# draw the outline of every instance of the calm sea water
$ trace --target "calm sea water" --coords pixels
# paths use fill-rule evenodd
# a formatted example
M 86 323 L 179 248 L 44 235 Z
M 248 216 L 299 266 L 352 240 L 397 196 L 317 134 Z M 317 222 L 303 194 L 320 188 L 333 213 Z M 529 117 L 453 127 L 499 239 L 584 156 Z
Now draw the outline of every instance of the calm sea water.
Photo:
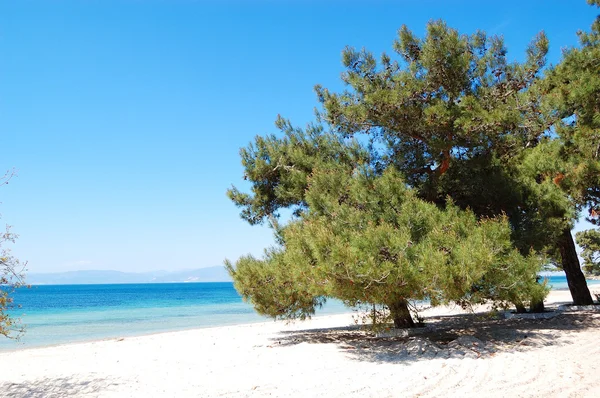
M 567 281 L 565 276 L 547 276 L 544 278 L 548 278 L 548 282 L 551 286 L 552 290 L 567 290 L 568 286 Z M 589 286 L 590 291 L 595 291 L 600 293 L 600 280 L 587 280 L 588 288 Z
M 12 311 L 12 315 L 21 319 L 27 330 L 26 334 L 18 341 L 0 338 L 0 350 L 10 350 L 74 342 L 197 328 L 267 321 L 269 319 L 257 315 L 249 304 L 243 302 L 231 283 L 166 283 L 162 284 L 63 285 L 34 286 L 29 289 L 20 289 L 14 294 L 15 302 L 22 308 Z M 331 300 L 317 314 L 331 314 L 349 311 L 339 301 Z M 552 276 L 548 279 L 554 289 L 567 289 L 565 276 Z M 600 281 L 589 281 L 591 290 L 595 284 L 600 289 Z
M 197 328 L 269 321 L 255 313 L 251 305 L 244 303 L 230 282 L 218 283 L 115 284 L 99 285 L 42 285 L 16 291 L 13 296 L 20 308 L 11 311 L 12 316 L 20 318 L 26 329 L 26 333 L 18 342 L 0 337 L 0 351 L 74 342 Z M 317 314 L 341 313 L 348 311 L 339 301 L 329 301 Z

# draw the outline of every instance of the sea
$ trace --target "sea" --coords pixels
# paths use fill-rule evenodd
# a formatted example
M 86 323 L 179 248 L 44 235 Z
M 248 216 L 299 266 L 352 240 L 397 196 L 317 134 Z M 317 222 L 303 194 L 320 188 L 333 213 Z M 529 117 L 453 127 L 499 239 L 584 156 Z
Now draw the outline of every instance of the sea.
M 0 338 L 0 351 L 8 351 L 61 344 L 150 334 L 171 331 L 270 321 L 256 313 L 250 304 L 244 302 L 230 282 L 211 283 L 102 284 L 92 285 L 42 285 L 19 289 L 13 293 L 14 302 L 18 307 L 10 311 L 10 315 L 20 320 L 26 331 L 19 339 Z M 339 300 L 329 300 L 315 315 L 321 315 L 351 312 Z M 548 276 L 549 284 L 556 290 L 568 289 L 565 276 Z M 592 291 L 595 284 L 600 289 L 600 281 L 589 280 L 588 283 Z
M 25 331 L 18 339 L 7 339 L 0 335 L 0 351 L 10 350 L 149 334 L 171 331 L 273 321 L 256 313 L 251 305 L 243 301 L 231 282 L 201 283 L 156 283 L 120 284 L 40 285 L 17 289 L 12 295 L 15 308 L 8 313 L 14 318 L 18 318 Z M 344 313 L 350 310 L 337 300 L 331 300 L 318 310 L 316 315 Z

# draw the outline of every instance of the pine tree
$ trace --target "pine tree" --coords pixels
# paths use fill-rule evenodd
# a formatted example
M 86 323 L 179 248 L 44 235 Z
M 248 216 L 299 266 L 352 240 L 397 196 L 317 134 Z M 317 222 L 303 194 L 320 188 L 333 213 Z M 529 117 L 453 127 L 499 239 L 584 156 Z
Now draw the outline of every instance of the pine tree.
M 347 70 L 343 76 L 347 89 L 341 93 L 332 93 L 320 87 L 316 89 L 324 109 L 321 117 L 343 136 L 366 135 L 380 148 L 380 167 L 384 169 L 392 164 L 405 175 L 408 183 L 418 191 L 421 198 L 442 206 L 447 195 L 462 209 L 470 209 L 480 217 L 491 217 L 506 214 L 511 224 L 513 242 L 525 255 L 531 248 L 545 251 L 562 265 L 567 275 L 574 301 L 582 304 L 592 299 L 578 264 L 570 231 L 577 216 L 577 208 L 570 195 L 560 188 L 560 165 L 542 157 L 557 148 L 548 129 L 560 119 L 555 112 L 544 112 L 545 88 L 542 77 L 548 41 L 542 32 L 529 46 L 525 63 L 508 63 L 506 56 L 507 52 L 500 37 L 488 37 L 482 32 L 464 36 L 439 21 L 428 24 L 426 38 L 418 38 L 404 26 L 393 46 L 400 60 L 393 61 L 390 56 L 383 54 L 380 63 L 366 50 L 345 49 L 343 59 Z
M 600 17 L 597 17 L 589 32 L 579 32 L 580 47 L 566 50 L 559 65 L 548 73 L 545 83 L 547 111 L 559 120 L 555 125 L 556 141 L 553 156 L 562 162 L 560 171 L 555 178 L 556 184 L 572 199 L 579 210 L 587 209 L 589 213 L 587 220 L 595 224 L 600 225 L 600 61 Z M 559 247 L 562 255 L 562 267 L 566 273 L 569 285 L 575 304 L 587 305 L 593 302 L 582 273 L 571 232 L 564 228 Z M 594 232 L 588 234 L 580 235 L 583 242 L 590 243 L 587 238 L 593 236 Z M 589 4 L 600 5 L 598 1 L 588 0 Z
M 464 306 L 490 301 L 505 306 L 509 303 L 524 306 L 532 297 L 543 298 L 546 292 L 545 287 L 537 283 L 535 277 L 541 266 L 540 258 L 534 254 L 523 256 L 511 245 L 509 225 L 505 218 L 478 220 L 472 212 L 460 210 L 450 202 L 442 209 L 417 197 L 414 190 L 408 187 L 398 172 L 390 167 L 379 177 L 367 165 L 356 169 L 337 164 L 331 164 L 326 168 L 315 169 L 307 181 L 306 209 L 301 216 L 280 229 L 281 246 L 268 250 L 262 260 L 244 256 L 235 265 L 228 262 L 227 267 L 240 294 L 252 303 L 259 313 L 277 318 L 289 319 L 309 317 L 328 297 L 340 299 L 348 306 L 379 305 L 389 310 L 389 316 L 396 327 L 413 327 L 414 323 L 409 306 L 411 300 L 430 300 L 433 306 L 456 301 Z
M 581 254 L 584 261 L 583 267 L 586 273 L 596 276 L 600 276 L 600 231 L 593 229 L 589 230 L 581 231 L 576 234 L 576 239 L 578 244 L 583 250 Z
M 278 317 L 306 317 L 327 297 L 339 297 L 350 305 L 365 302 L 385 305 L 397 319 L 396 325 L 410 324 L 406 315 L 406 300 L 427 296 L 434 302 L 492 300 L 512 303 L 523 312 L 527 303 L 537 310 L 543 309 L 543 289 L 536 284 L 541 253 L 564 266 L 575 304 L 585 304 L 590 295 L 576 258 L 571 230 L 582 202 L 575 192 L 587 192 L 594 174 L 584 172 L 586 184 L 570 184 L 584 189 L 566 188 L 565 175 L 577 163 L 575 155 L 565 155 L 565 136 L 558 122 L 565 117 L 546 100 L 552 89 L 542 75 L 549 41 L 541 32 L 528 47 L 525 63 L 507 62 L 507 52 L 501 39 L 481 32 L 464 36 L 440 21 L 428 24 L 426 38 L 420 39 L 403 26 L 394 45 L 398 60 L 383 54 L 379 63 L 369 51 L 346 48 L 343 54 L 345 91 L 337 94 L 319 86 L 315 87 L 322 109 L 316 122 L 304 131 L 279 118 L 277 124 L 285 136 L 260 138 L 241 152 L 246 177 L 252 184 L 251 195 L 232 188 L 228 193 L 250 223 L 268 221 L 276 229 L 280 246 L 267 251 L 263 260 L 245 256 L 235 265 L 227 263 L 239 290 L 263 313 Z M 427 278 L 416 280 L 410 292 L 396 289 L 398 285 L 383 283 L 386 294 L 364 296 L 365 289 L 383 275 L 352 288 L 366 268 L 346 275 L 353 283 L 336 285 L 322 274 L 309 273 L 327 268 L 332 248 L 345 248 L 358 257 L 340 263 L 355 265 L 374 258 L 375 247 L 387 254 L 389 247 L 382 243 L 364 251 L 350 237 L 341 241 L 326 237 L 344 237 L 344 229 L 334 229 L 340 209 L 321 215 L 318 203 L 308 199 L 316 194 L 310 182 L 323 171 L 339 167 L 347 168 L 346 173 L 357 179 L 358 169 L 389 182 L 388 171 L 398 172 L 412 200 L 430 206 L 430 212 L 446 222 L 459 223 L 458 210 L 475 218 L 473 222 L 510 226 L 482 251 L 507 244 L 519 252 L 495 251 L 503 272 L 486 273 L 486 264 L 474 272 L 469 289 L 454 280 L 457 291 L 449 291 L 448 279 L 437 279 L 461 262 L 436 262 L 436 288 L 432 288 Z M 282 208 L 293 208 L 295 220 L 281 227 L 276 218 Z M 381 217 L 388 211 L 364 208 L 352 216 L 365 219 Z M 339 224 L 367 238 L 370 230 L 354 225 L 351 219 L 341 219 Z M 428 256 L 436 259 L 441 249 L 429 235 L 421 242 L 429 248 Z M 323 254 L 308 225 L 322 225 Z M 337 189 L 350 189 L 356 181 L 339 179 Z M 405 236 L 411 236 L 416 220 L 406 219 Z M 385 260 L 370 261 L 368 269 L 384 269 Z M 402 272 L 420 269 L 413 258 Z M 522 290 L 501 289 L 507 279 Z M 365 148 L 358 144 L 357 135 L 367 137 L 369 145 Z M 329 198 L 340 205 L 352 195 Z M 441 215 L 447 212 L 458 217 L 453 222 Z M 473 231 L 485 230 L 483 224 L 471 225 Z M 381 204 L 393 200 L 383 196 L 376 201 Z M 305 249 L 295 250 L 300 241 Z M 328 276 L 336 275 L 330 266 Z

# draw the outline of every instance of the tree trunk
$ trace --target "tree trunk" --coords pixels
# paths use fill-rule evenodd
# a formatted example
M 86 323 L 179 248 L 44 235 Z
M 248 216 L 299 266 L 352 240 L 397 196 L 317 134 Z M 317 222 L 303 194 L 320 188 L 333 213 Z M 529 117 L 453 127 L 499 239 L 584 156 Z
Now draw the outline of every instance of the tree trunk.
M 401 299 L 396 302 L 388 306 L 391 315 L 394 323 L 394 328 L 411 328 L 415 327 L 415 324 L 410 313 L 408 306 L 408 303 L 405 299 Z
M 562 261 L 562 267 L 566 275 L 569 289 L 572 296 L 574 305 L 589 305 L 594 304 L 583 273 L 581 269 L 574 242 L 571 232 L 569 228 L 565 228 L 558 242 Z
M 516 309 L 516 313 L 526 313 L 527 311 L 525 305 L 523 303 L 519 302 L 520 303 L 514 303 Z
M 530 301 L 530 312 L 535 313 L 543 313 L 545 310 L 544 302 L 543 298 L 532 298 Z M 540 283 L 540 282 L 542 278 L 538 275 L 536 278 L 536 283 Z
M 543 300 L 539 300 L 539 301 L 532 300 L 530 304 L 530 312 L 533 313 L 543 313 L 545 310 L 545 308 Z

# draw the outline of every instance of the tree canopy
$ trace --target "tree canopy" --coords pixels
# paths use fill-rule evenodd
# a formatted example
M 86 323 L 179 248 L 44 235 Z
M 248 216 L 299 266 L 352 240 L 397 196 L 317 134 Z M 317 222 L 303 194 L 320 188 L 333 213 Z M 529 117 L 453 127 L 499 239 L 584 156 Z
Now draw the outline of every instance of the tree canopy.
M 600 276 L 600 231 L 596 230 L 588 230 L 586 231 L 581 231 L 576 234 L 577 244 L 583 249 L 581 255 L 584 261 L 583 267 L 586 272 L 591 275 Z
M 265 137 L 257 136 L 254 143 L 250 143 L 248 147 L 239 150 L 245 172 L 244 179 L 252 182 L 251 194 L 241 192 L 233 186 L 226 194 L 236 205 L 242 208 L 241 217 L 253 225 L 262 223 L 266 220 L 270 222 L 272 227 L 276 227 L 280 209 L 293 209 L 296 215 L 306 206 L 304 195 L 308 179 L 314 168 L 329 164 L 345 164 L 353 167 L 370 162 L 370 153 L 355 141 L 347 141 L 340 137 L 324 133 L 324 127 L 319 124 L 311 124 L 305 129 L 295 127 L 286 119 L 278 117 L 276 127 L 283 133 L 282 137 L 273 134 Z
M 570 232 L 578 214 L 577 200 L 571 192 L 561 187 L 566 165 L 574 159 L 556 156 L 564 145 L 553 132 L 561 122 L 561 115 L 546 102 L 548 87 L 543 75 L 548 42 L 542 32 L 528 45 L 525 63 L 508 62 L 506 50 L 500 38 L 487 36 L 482 32 L 464 36 L 440 21 L 429 23 L 425 39 L 417 38 L 404 26 L 393 46 L 400 60 L 394 61 L 384 53 L 379 64 L 367 50 L 345 49 L 343 59 L 347 70 L 342 77 L 348 89 L 338 94 L 317 86 L 317 92 L 324 109 L 321 116 L 335 131 L 345 136 L 364 134 L 380 148 L 380 167 L 384 169 L 392 164 L 399 169 L 422 198 L 442 206 L 446 197 L 450 196 L 459 207 L 471 210 L 480 217 L 492 217 L 505 214 L 511 223 L 513 243 L 525 254 L 531 249 L 545 252 L 554 262 L 565 270 L 574 301 L 579 304 L 591 304 L 591 296 L 580 268 L 572 236 Z M 582 192 L 590 189 L 589 179 L 598 175 L 587 172 L 588 180 L 580 184 Z
M 244 257 L 235 264 L 227 263 L 239 291 L 254 304 L 259 312 L 276 317 L 305 317 L 327 297 L 338 297 L 351 306 L 364 302 L 385 305 L 398 325 L 407 323 L 406 300 L 428 297 L 433 303 L 494 301 L 515 304 L 521 311 L 527 303 L 539 308 L 545 292 L 535 279 L 543 258 L 564 268 L 575 304 L 591 304 L 591 297 L 578 261 L 571 230 L 580 210 L 588 205 L 592 218 L 598 204 L 599 78 L 597 59 L 598 19 L 589 33 L 580 33 L 582 48 L 567 51 L 560 65 L 544 74 L 548 41 L 542 32 L 528 45 L 525 62 L 509 62 L 502 39 L 479 31 L 471 35 L 461 34 L 441 21 L 429 22 L 425 38 L 419 38 L 403 25 L 394 44 L 394 57 L 382 53 L 379 62 L 368 50 L 344 49 L 342 59 L 346 70 L 341 77 L 347 89 L 337 93 L 317 85 L 315 89 L 321 106 L 316 123 L 299 130 L 280 117 L 276 123 L 285 135 L 260 138 L 241 152 L 246 177 L 252 185 L 250 195 L 233 188 L 227 194 L 242 210 L 242 217 L 255 224 L 268 218 L 278 235 L 278 246 L 266 251 L 264 259 Z M 278 212 L 293 207 L 294 217 L 287 225 L 278 226 Z M 453 242 L 442 239 L 445 230 Z
M 532 246 L 538 250 L 548 244 L 547 232 L 557 230 L 546 223 L 564 223 L 572 218 L 566 198 L 554 198 L 559 200 L 553 207 L 562 209 L 561 213 L 540 215 L 538 211 L 550 208 L 537 202 L 548 200 L 552 190 L 552 175 L 543 175 L 540 164 L 533 162 L 542 158 L 534 152 L 553 121 L 541 111 L 539 83 L 548 45 L 546 37 L 542 33 L 529 45 L 525 63 L 510 63 L 501 38 L 478 32 L 472 35 L 462 35 L 439 20 L 428 24 L 426 38 L 420 39 L 403 26 L 393 46 L 400 59 L 394 62 L 384 53 L 379 64 L 370 53 L 349 48 L 344 51 L 343 60 L 347 70 L 342 77 L 348 89 L 338 94 L 317 86 L 317 92 L 324 109 L 320 116 L 338 133 L 345 136 L 364 134 L 379 145 L 379 167 L 384 169 L 392 165 L 405 175 L 408 184 L 416 189 L 421 198 L 442 205 L 449 195 L 460 208 L 471 208 L 478 216 L 491 217 L 505 213 L 513 226 L 513 240 L 526 254 Z
M 588 32 L 582 31 L 578 32 L 580 43 L 579 48 L 572 48 L 565 50 L 560 64 L 549 72 L 543 84 L 547 110 L 557 121 L 554 125 L 555 140 L 552 155 L 561 165 L 555 182 L 574 203 L 577 210 L 588 212 L 587 220 L 596 225 L 600 224 L 600 65 L 600 16 L 597 16 Z M 564 255 L 562 265 L 566 272 L 569 268 L 574 272 L 567 272 L 567 278 L 576 304 L 591 304 L 592 300 L 588 289 L 581 286 L 573 286 L 572 274 L 580 272 L 580 265 L 576 256 L 575 247 L 570 234 L 565 232 L 559 246 L 561 253 L 570 252 L 566 262 Z M 582 245 L 587 246 L 584 268 L 590 273 L 594 268 L 592 264 L 593 240 L 598 231 L 590 231 L 578 235 Z M 588 0 L 589 4 L 600 6 L 598 0 Z M 576 275 L 580 280 L 583 275 Z
M 600 61 L 600 15 L 592 24 L 590 32 L 579 31 L 580 48 L 571 48 L 564 52 L 562 62 L 547 75 L 547 100 L 551 109 L 560 120 L 555 126 L 562 145 L 555 154 L 565 162 L 564 173 L 560 180 L 561 185 L 576 201 L 581 208 L 586 208 L 589 212 L 588 221 L 598 224 L 600 213 Z M 599 2 L 588 1 L 593 5 Z
M 306 195 L 307 212 L 281 229 L 282 245 L 267 251 L 264 258 L 243 257 L 236 264 L 226 263 L 236 287 L 243 297 L 251 301 L 259 313 L 278 318 L 303 318 L 313 313 L 326 297 L 338 298 L 351 307 L 366 304 L 385 305 L 388 309 L 396 327 L 413 326 L 407 301 L 429 299 L 433 306 L 456 301 L 464 306 L 491 300 L 498 304 L 517 303 L 522 305 L 534 297 L 544 297 L 546 288 L 536 282 L 536 274 L 541 268 L 540 258 L 533 254 L 524 258 L 511 244 L 509 225 L 505 218 L 478 220 L 471 211 L 462 211 L 450 202 L 442 209 L 417 197 L 414 190 L 408 187 L 398 172 L 389 167 L 380 177 L 367 168 L 353 169 L 338 166 L 333 168 L 315 170 L 308 179 Z

